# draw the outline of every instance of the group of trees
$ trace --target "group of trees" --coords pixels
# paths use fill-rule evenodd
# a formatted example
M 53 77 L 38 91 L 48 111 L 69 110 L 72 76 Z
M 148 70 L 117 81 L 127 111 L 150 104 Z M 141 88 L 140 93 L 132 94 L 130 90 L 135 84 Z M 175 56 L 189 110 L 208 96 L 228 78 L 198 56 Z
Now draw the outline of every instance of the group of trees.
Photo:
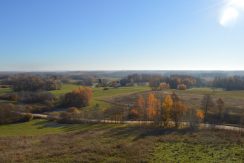
M 216 77 L 213 82 L 213 87 L 222 88 L 229 91 L 230 90 L 244 90 L 244 78 L 242 77 L 236 76 L 232 76 L 234 77 L 224 77 L 226 78 L 220 77 Z
M 3 124 L 7 124 L 19 122 L 25 122 L 31 120 L 33 118 L 31 114 L 28 114 L 22 115 L 17 112 L 20 112 L 19 107 L 18 109 L 15 105 L 11 104 L 0 104 L 0 125 Z
M 87 87 L 80 87 L 76 89 L 71 92 L 68 93 L 64 95 L 63 99 L 63 103 L 65 106 L 72 107 L 77 107 L 79 108 L 84 107 L 89 105 L 91 101 L 93 93 L 91 88 Z
M 204 114 L 204 122 L 210 121 L 209 114 L 210 116 L 210 112 L 215 115 L 215 117 L 214 121 L 217 122 L 221 122 L 224 118 L 225 115 L 223 114 L 227 114 L 225 112 L 225 104 L 222 98 L 218 98 L 215 102 L 213 99 L 211 95 L 209 94 L 207 94 L 203 96 L 201 103 L 201 109 L 203 110 Z
M 152 78 L 149 82 L 150 87 L 154 90 L 159 90 L 161 89 L 160 85 L 163 83 L 169 84 L 168 85 L 168 87 L 172 89 L 177 89 L 184 90 L 191 87 L 195 86 L 199 86 L 201 84 L 201 80 L 197 78 L 189 76 L 177 75 L 173 75 L 169 77 L 160 77 L 162 78 L 156 77 L 158 78 Z
M 55 99 L 54 95 L 48 92 L 42 91 L 39 91 L 35 92 L 23 92 L 17 93 L 17 100 L 18 102 L 27 104 L 28 103 L 36 103 L 49 104 L 53 103 Z
M 167 128 L 170 124 L 170 120 L 174 122 L 175 127 L 178 127 L 181 120 L 188 109 L 186 104 L 174 93 L 170 95 L 165 95 L 164 97 L 161 95 L 157 95 L 153 93 L 149 93 L 148 96 L 145 97 L 141 95 L 137 98 L 136 102 L 133 108 L 131 109 L 129 114 L 131 118 L 139 120 L 154 121 L 155 124 L 162 125 Z
M 203 84 L 203 83 L 202 79 L 191 76 L 183 75 L 179 75 L 163 76 L 156 74 L 134 74 L 127 76 L 127 77 L 120 80 L 120 84 L 123 86 L 126 86 L 136 84 L 149 83 L 150 87 L 154 90 L 158 90 L 162 89 L 161 84 L 164 83 L 168 85 L 167 88 L 178 89 L 184 89 L 189 88 L 195 86 L 202 86 Z
M 11 84 L 14 91 L 37 91 L 46 90 L 44 91 L 56 90 L 61 89 L 61 82 L 57 79 L 54 77 L 45 77 L 47 78 L 36 76 L 31 76 L 25 75 L 21 76 L 19 75 L 17 76 L 12 76 L 8 81 L 8 83 L 10 86 Z

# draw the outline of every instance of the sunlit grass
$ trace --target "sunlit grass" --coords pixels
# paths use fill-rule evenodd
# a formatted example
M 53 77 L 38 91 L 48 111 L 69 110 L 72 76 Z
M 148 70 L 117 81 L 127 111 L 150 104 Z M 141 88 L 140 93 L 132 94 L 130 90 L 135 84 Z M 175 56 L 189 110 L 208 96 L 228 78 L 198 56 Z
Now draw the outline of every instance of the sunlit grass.
M 0 137 L 13 136 L 38 136 L 52 134 L 57 134 L 70 132 L 77 131 L 84 131 L 86 130 L 100 128 L 98 129 L 107 128 L 112 128 L 117 126 L 118 125 L 110 124 L 62 124 L 48 121 L 44 120 L 31 120 L 33 121 L 23 123 L 19 123 L 6 125 L 0 125 Z
M 12 89 L 10 88 L 0 88 L 0 95 L 7 93 L 13 92 L 12 91 Z

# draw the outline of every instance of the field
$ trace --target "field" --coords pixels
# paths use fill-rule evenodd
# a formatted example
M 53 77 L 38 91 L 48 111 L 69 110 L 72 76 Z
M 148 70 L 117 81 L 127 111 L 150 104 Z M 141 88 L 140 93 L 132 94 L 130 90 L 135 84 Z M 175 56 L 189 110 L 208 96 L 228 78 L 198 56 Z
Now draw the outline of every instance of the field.
M 200 131 L 165 129 L 124 125 L 91 124 L 65 125 L 47 122 L 42 120 L 33 120 L 35 121 L 19 124 L 14 124 L 6 126 L 0 126 L 1 133 L 0 134 L 0 160 L 10 162 L 98 162 L 191 162 L 235 162 L 240 163 L 244 161 L 244 137 L 237 133 L 233 133 L 222 131 L 201 130 Z
M 244 162 L 244 136 L 239 133 L 215 130 L 166 129 L 159 128 L 155 128 L 151 126 L 143 126 L 145 127 L 121 124 L 59 124 L 55 122 L 49 122 L 45 120 L 34 120 L 24 123 L 5 125 L 0 126 L 0 160 L 3 162 L 227 162 L 235 162 L 239 163 Z M 131 98 L 139 94 L 147 93 L 150 87 L 124 87 L 122 88 L 109 88 L 109 90 L 104 90 L 101 88 L 93 88 L 94 97 L 91 105 L 85 109 L 89 109 L 98 104 L 101 109 L 105 109 L 111 106 L 110 100 L 115 101 L 120 99 L 120 103 L 128 103 Z M 189 101 L 190 107 L 199 106 L 202 96 L 207 93 L 212 93 L 212 90 L 208 88 L 196 88 L 184 91 L 175 91 L 184 101 Z M 221 90 L 216 90 L 213 95 L 215 99 L 219 97 L 223 98 L 228 106 L 234 105 L 235 106 L 240 105 L 239 110 L 243 108 L 244 91 L 234 91 L 228 92 Z M 64 85 L 61 90 L 51 91 L 54 95 L 58 96 L 71 91 L 79 86 L 75 85 Z M 165 94 L 171 93 L 176 90 L 164 90 Z M 9 88 L 0 92 L 11 92 Z
M 174 92 L 184 101 L 186 102 L 189 108 L 199 109 L 201 106 L 201 101 L 204 95 L 207 94 L 211 94 L 213 98 L 213 101 L 215 101 L 219 98 L 222 98 L 225 104 L 225 108 L 228 109 L 229 113 L 233 115 L 236 115 L 244 113 L 244 91 L 226 91 L 219 89 L 213 90 L 209 88 L 194 88 L 186 90 L 183 91 L 170 89 L 161 91 L 153 92 L 156 94 L 162 94 L 166 95 L 167 94 L 171 94 Z M 133 103 L 133 101 L 135 101 L 136 96 L 141 93 L 136 93 L 136 94 L 129 96 L 121 96 L 109 99 L 112 102 L 125 104 L 129 102 L 129 103 Z M 145 92 L 141 95 L 149 93 Z
M 142 92 L 150 90 L 150 88 L 145 86 L 139 86 L 137 87 L 130 87 L 112 88 L 107 89 L 109 90 L 105 90 L 102 88 L 92 88 L 93 90 L 93 98 L 90 106 L 85 109 L 88 109 L 93 108 L 98 104 L 100 109 L 103 110 L 104 110 L 110 107 L 112 105 L 108 104 L 110 103 L 104 102 L 105 99 L 118 96 L 126 95 L 135 93 Z M 49 91 L 52 93 L 57 96 L 67 93 L 79 87 L 78 85 L 68 84 L 64 84 L 61 90 Z

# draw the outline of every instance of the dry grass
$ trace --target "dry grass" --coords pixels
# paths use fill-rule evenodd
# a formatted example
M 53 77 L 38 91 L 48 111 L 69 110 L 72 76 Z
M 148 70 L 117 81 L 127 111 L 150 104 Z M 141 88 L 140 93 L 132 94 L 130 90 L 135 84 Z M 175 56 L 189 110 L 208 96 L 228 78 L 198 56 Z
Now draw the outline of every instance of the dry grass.
M 186 129 L 182 130 L 166 129 L 144 127 L 120 125 L 110 125 L 103 124 L 99 125 L 79 125 L 84 130 L 74 130 L 70 125 L 71 131 L 66 133 L 37 136 L 4 137 L 0 137 L 0 160 L 3 162 L 149 162 L 159 158 L 156 156 L 166 155 L 168 151 L 161 149 L 163 143 L 173 143 L 171 150 L 179 151 L 178 156 L 180 158 L 185 158 L 186 154 L 180 152 L 179 146 L 177 144 L 181 143 L 190 144 L 195 144 L 197 148 L 199 145 L 220 147 L 225 147 L 225 145 L 231 145 L 243 151 L 244 149 L 244 137 L 237 133 L 233 133 L 221 131 L 214 131 L 208 130 L 198 131 L 194 131 Z M 236 156 L 237 160 L 241 161 L 244 156 Z M 190 146 L 189 150 L 193 150 L 194 146 Z M 227 156 L 229 151 L 225 151 Z

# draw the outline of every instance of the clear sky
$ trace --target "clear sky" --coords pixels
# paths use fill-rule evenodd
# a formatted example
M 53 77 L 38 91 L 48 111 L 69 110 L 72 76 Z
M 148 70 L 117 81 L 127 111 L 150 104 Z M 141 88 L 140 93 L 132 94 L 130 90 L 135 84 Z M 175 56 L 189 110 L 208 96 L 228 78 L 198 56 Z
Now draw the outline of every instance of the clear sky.
M 244 70 L 244 0 L 0 0 L 0 71 L 19 70 L 19 71 L 64 70 Z

